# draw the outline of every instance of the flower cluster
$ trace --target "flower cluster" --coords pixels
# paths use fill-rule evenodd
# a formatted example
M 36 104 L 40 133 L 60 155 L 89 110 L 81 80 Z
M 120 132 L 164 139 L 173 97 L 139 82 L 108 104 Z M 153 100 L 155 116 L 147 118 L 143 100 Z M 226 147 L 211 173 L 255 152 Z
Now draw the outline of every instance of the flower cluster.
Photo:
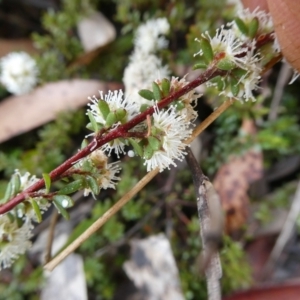
M 30 92 L 37 83 L 38 69 L 35 60 L 31 56 L 24 52 L 12 52 L 7 55 L 0 60 L 0 82 L 10 93 L 18 95 L 24 94 Z
M 200 43 L 200 50 L 194 56 L 200 55 L 201 57 L 198 68 L 206 68 L 209 64 L 214 64 L 222 71 L 226 72 L 226 76 L 220 76 L 207 83 L 208 86 L 213 86 L 217 88 L 221 95 L 239 100 L 256 100 L 252 92 L 257 88 L 260 78 L 260 74 L 265 65 L 274 57 L 278 55 L 279 50 L 277 42 L 273 32 L 273 25 L 270 15 L 262 11 L 256 10 L 251 12 L 248 9 L 240 11 L 236 19 L 225 27 L 223 26 L 216 31 L 216 35 L 212 37 L 207 33 L 203 34 L 201 38 L 196 40 Z M 257 41 L 268 34 L 273 37 L 273 41 L 262 46 L 258 51 L 256 48 Z M 264 52 L 268 52 L 268 56 L 264 55 Z
M 81 180 L 79 187 L 80 186 L 84 188 L 84 196 L 87 196 L 91 193 L 95 199 L 95 195 L 100 193 L 100 189 L 115 188 L 116 183 L 121 178 L 115 175 L 120 172 L 121 168 L 119 166 L 118 162 L 108 163 L 108 158 L 101 149 L 97 149 L 88 156 L 82 160 L 77 163 L 74 167 L 75 170 L 79 170 L 84 176 L 77 175 L 77 180 Z M 89 174 L 85 176 L 84 174 Z
M 184 150 L 187 145 L 183 141 L 189 137 L 192 131 L 189 127 L 189 123 L 185 122 L 185 115 L 178 114 L 175 106 L 171 106 L 168 110 L 159 110 L 156 106 L 153 116 L 153 124 L 151 130 L 153 140 L 149 140 L 149 144 L 151 147 L 147 149 L 147 152 L 144 152 L 145 165 L 147 165 L 147 171 L 150 171 L 159 167 L 160 172 L 172 165 L 176 166 L 175 160 L 183 160 L 186 153 Z
M 31 244 L 30 239 L 32 236 L 33 222 L 39 221 L 39 213 L 42 213 L 47 210 L 50 205 L 49 202 L 41 197 L 36 197 L 27 199 L 9 212 L 0 216 L 0 269 L 9 267 L 16 258 L 30 248 Z M 9 185 L 6 193 L 6 197 L 1 200 L 2 204 L 6 202 L 8 197 L 10 197 L 24 190 L 34 184 L 38 179 L 34 176 L 30 176 L 30 173 L 27 172 L 22 176 L 18 170 L 16 170 Z M 38 207 L 38 215 L 37 212 L 37 206 Z
M 137 30 L 134 45 L 134 51 L 130 57 L 130 61 L 124 72 L 123 80 L 125 87 L 126 96 L 130 98 L 132 102 L 136 102 L 140 105 L 145 103 L 151 105 L 152 103 L 142 98 L 138 93 L 140 89 L 150 88 L 153 81 L 158 78 L 168 78 L 170 73 L 169 69 L 155 53 L 158 51 L 167 47 L 168 43 L 164 36 L 169 32 L 170 26 L 166 18 L 160 18 L 158 19 L 149 20 L 144 24 L 140 25 Z

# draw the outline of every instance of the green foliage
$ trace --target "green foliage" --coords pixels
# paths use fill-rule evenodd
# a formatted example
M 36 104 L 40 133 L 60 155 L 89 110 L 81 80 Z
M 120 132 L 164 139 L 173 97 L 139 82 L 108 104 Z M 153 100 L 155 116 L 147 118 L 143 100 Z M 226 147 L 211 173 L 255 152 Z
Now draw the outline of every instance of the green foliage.
M 291 196 L 296 192 L 297 182 L 290 182 L 277 189 L 276 190 L 259 201 L 257 210 L 254 215 L 255 218 L 263 224 L 266 224 L 274 220 L 274 210 L 287 209 L 289 208 Z
M 39 288 L 43 285 L 44 281 L 43 272 L 42 267 L 36 267 L 34 270 L 32 266 L 28 264 L 28 260 L 26 256 L 20 256 L 18 260 L 16 260 L 11 269 L 6 273 L 7 277 L 11 280 L 9 285 L 5 280 L 4 276 L 1 275 L 0 286 L 0 300 L 5 300 L 9 299 L 18 300 L 36 300 L 40 299 L 39 294 Z
M 60 11 L 49 10 L 42 18 L 43 29 L 49 34 L 43 34 L 33 33 L 32 38 L 36 48 L 44 54 L 36 57 L 37 64 L 40 71 L 39 79 L 42 83 L 70 77 L 75 70 L 69 69 L 67 68 L 69 63 L 77 58 L 83 51 L 81 44 L 76 33 L 76 26 L 79 20 L 93 11 L 93 6 L 96 3 L 91 3 L 91 1 L 79 1 L 65 0 Z
M 245 254 L 242 247 L 240 243 L 234 241 L 227 236 L 224 236 L 224 247 L 221 253 L 221 259 L 223 270 L 222 287 L 225 294 L 230 292 L 230 291 L 249 287 L 252 281 L 251 276 L 251 270 L 250 266 L 247 261 Z

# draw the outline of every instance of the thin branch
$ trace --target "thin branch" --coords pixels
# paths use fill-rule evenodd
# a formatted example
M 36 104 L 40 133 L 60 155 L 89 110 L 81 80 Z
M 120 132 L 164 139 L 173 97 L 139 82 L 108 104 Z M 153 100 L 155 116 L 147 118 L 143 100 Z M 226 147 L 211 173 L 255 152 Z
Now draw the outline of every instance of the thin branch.
M 134 196 L 149 182 L 158 174 L 159 170 L 160 169 L 156 169 L 146 174 L 127 194 L 122 197 L 107 211 L 84 232 L 75 240 L 51 261 L 44 266 L 45 269 L 51 271 L 63 260 L 71 253 L 74 251 L 86 240 L 101 227 L 115 214 Z M 192 134 L 193 138 L 186 140 L 185 143 L 188 144 L 197 136 L 196 133 L 200 134 L 203 130 L 209 126 L 215 119 L 234 102 L 230 100 L 227 100 L 219 107 L 206 119 L 199 125 L 196 128 Z
M 56 180 L 77 162 L 88 155 L 93 151 L 112 140 L 122 137 L 131 129 L 146 119 L 147 115 L 151 115 L 155 112 L 153 106 L 139 114 L 125 124 L 121 125 L 104 135 L 97 136 L 90 144 L 49 173 L 52 182 Z M 224 71 L 218 70 L 215 63 L 212 63 L 212 65 L 194 80 L 182 88 L 172 93 L 157 103 L 157 107 L 161 109 L 165 107 L 175 100 L 179 98 L 200 85 L 206 82 L 214 77 L 224 73 Z M 45 185 L 44 179 L 40 179 L 40 180 L 4 204 L 0 206 L 0 215 L 7 212 L 26 199 L 27 194 L 43 189 Z
M 58 212 L 55 208 L 52 213 L 51 218 L 49 229 L 49 231 L 46 248 L 45 259 L 45 263 L 48 263 L 51 259 L 52 246 L 56 224 L 59 216 Z
M 300 183 L 299 181 L 296 192 L 291 205 L 290 210 L 282 229 L 279 236 L 278 237 L 266 264 L 265 264 L 263 272 L 262 279 L 266 279 L 272 270 L 276 262 L 279 258 L 285 246 L 289 240 L 292 234 L 295 229 L 295 225 L 298 217 L 300 213 Z
M 216 194 L 211 193 L 210 189 L 213 188 L 204 175 L 198 163 L 191 150 L 187 148 L 186 160 L 192 173 L 197 199 L 198 216 L 200 228 L 200 235 L 202 243 L 202 260 L 200 268 L 204 270 L 206 275 L 208 295 L 208 300 L 221 300 L 221 292 L 220 279 L 222 275 L 222 271 L 219 254 L 218 253 L 218 246 L 222 236 L 222 231 L 223 227 L 219 225 L 223 222 L 222 211 L 219 211 L 219 215 L 216 215 L 215 209 L 221 210 L 221 206 L 217 207 L 218 208 L 213 207 L 211 202 Z M 213 219 L 215 215 L 218 219 Z M 220 201 L 219 198 L 214 200 Z
M 137 184 L 116 203 L 108 210 L 96 221 L 84 232 L 65 249 L 54 258 L 54 259 L 44 266 L 45 269 L 51 271 L 65 258 L 74 251 L 86 240 L 95 232 L 101 227 L 115 214 L 135 195 L 149 182 L 159 173 L 159 169 L 155 169 L 142 178 Z

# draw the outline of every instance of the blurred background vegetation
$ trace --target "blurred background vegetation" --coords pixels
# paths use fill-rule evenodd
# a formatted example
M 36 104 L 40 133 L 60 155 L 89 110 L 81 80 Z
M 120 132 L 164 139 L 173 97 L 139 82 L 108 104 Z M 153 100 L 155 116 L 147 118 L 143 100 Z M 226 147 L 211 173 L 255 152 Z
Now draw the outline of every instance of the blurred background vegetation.
M 191 71 L 191 67 L 196 61 L 192 55 L 198 51 L 194 38 L 207 30 L 213 33 L 217 27 L 231 20 L 234 16 L 234 7 L 225 1 L 203 0 L 192 1 L 174 0 L 170 1 L 86 0 L 1 0 L 0 5 L 0 39 L 31 38 L 37 51 L 35 55 L 40 73 L 40 83 L 55 82 L 64 79 L 80 78 L 97 79 L 122 83 L 123 72 L 128 63 L 133 44 L 134 31 L 141 23 L 151 18 L 166 17 L 170 23 L 169 47 L 160 54 L 170 67 L 174 76 L 182 76 Z M 284 87 L 282 98 L 276 118 L 270 119 L 269 114 L 281 66 L 280 64 L 263 76 L 261 86 L 256 93 L 257 99 L 256 103 L 236 103 L 217 120 L 201 137 L 201 150 L 198 154 L 204 173 L 213 179 L 218 170 L 233 157 L 241 156 L 254 146 L 263 153 L 263 188 L 256 182 L 250 188 L 250 207 L 246 207 L 252 220 L 246 222 L 237 235 L 225 235 L 221 255 L 224 274 L 222 281 L 223 294 L 227 295 L 237 290 L 251 286 L 255 280 L 248 257 L 247 245 L 257 238 L 249 228 L 254 224 L 261 226 L 272 221 L 274 209 L 288 210 L 299 174 L 300 132 L 299 124 L 300 108 L 298 104 L 299 84 Z M 160 174 L 100 230 L 81 246 L 78 252 L 83 256 L 89 299 L 116 299 L 118 287 L 129 281 L 121 267 L 129 255 L 129 240 L 134 237 L 141 238 L 164 231 L 171 242 L 179 271 L 182 288 L 186 299 L 206 299 L 205 279 L 197 273 L 196 263 L 201 249 L 195 196 L 191 174 L 184 164 L 177 169 Z M 85 108 L 60 113 L 54 121 L 4 142 L 0 146 L 0 199 L 13 170 L 28 171 L 40 177 L 42 173 L 50 171 L 79 149 L 83 137 L 87 134 Z M 0 299 L 39 299 L 39 293 L 43 285 L 42 268 L 37 260 L 29 255 L 21 257 L 10 269 L 0 272 Z M 88 201 L 92 203 L 90 212 L 81 215 L 81 219 L 73 222 L 74 227 L 69 242 L 90 225 L 145 174 L 145 168 L 140 160 L 123 157 L 122 162 L 122 179 L 115 190 L 103 191 L 96 201 L 80 196 L 72 210 L 77 210 L 81 203 Z M 79 59 L 84 53 L 77 31 L 77 23 L 95 10 L 103 13 L 113 24 L 117 31 L 117 38 L 86 63 L 81 63 Z M 205 119 L 224 99 L 212 90 L 206 89 L 205 94 L 198 102 L 199 121 Z M 255 134 L 244 134 L 242 124 L 245 119 L 250 119 L 255 126 Z M 1 86 L 0 91 L 1 100 L 7 98 L 10 94 Z M 275 168 L 281 164 L 288 168 L 282 174 Z M 40 234 L 37 229 L 34 239 Z

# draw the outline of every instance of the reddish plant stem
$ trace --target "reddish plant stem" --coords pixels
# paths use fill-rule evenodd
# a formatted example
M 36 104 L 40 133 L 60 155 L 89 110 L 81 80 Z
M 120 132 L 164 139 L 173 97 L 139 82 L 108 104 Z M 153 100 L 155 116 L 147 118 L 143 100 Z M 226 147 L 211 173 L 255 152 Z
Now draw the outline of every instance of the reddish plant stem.
M 96 149 L 112 140 L 128 135 L 128 131 L 146 119 L 148 115 L 152 115 L 154 112 L 154 107 L 150 107 L 145 112 L 141 113 L 128 122 L 105 134 L 99 134 L 90 144 L 49 173 L 52 182 L 60 178 L 61 175 L 70 168 L 78 161 L 88 155 Z M 185 94 L 216 76 L 223 74 L 224 72 L 217 69 L 214 62 L 210 67 L 206 70 L 194 80 L 179 90 L 169 95 L 159 102 L 157 103 L 157 107 L 161 109 L 167 106 L 173 101 L 178 99 Z M 0 206 L 0 214 L 4 214 L 12 209 L 21 202 L 25 200 L 26 196 L 43 188 L 45 185 L 44 179 L 40 179 L 40 180 L 4 204 Z

